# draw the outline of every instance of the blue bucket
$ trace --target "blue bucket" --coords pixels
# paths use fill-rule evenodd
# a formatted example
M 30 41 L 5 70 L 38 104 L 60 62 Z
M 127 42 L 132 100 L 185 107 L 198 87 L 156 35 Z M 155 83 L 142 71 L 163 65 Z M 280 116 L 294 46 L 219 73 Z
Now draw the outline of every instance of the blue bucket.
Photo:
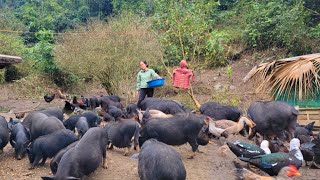
M 162 78 L 159 78 L 161 79 L 155 79 L 147 82 L 148 86 L 148 88 L 152 88 L 162 86 L 164 85 L 164 80 L 166 79 Z

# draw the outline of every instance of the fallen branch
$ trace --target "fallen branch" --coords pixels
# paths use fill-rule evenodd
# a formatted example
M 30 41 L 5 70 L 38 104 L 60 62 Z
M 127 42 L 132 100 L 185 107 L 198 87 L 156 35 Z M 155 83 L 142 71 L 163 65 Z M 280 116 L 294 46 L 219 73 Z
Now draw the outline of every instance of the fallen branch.
M 201 105 L 196 99 L 194 96 L 192 87 L 190 84 L 190 88 L 187 92 L 190 96 L 194 102 L 197 108 L 200 109 Z
M 35 174 L 34 172 L 30 172 L 23 175 L 24 176 L 29 176 Z

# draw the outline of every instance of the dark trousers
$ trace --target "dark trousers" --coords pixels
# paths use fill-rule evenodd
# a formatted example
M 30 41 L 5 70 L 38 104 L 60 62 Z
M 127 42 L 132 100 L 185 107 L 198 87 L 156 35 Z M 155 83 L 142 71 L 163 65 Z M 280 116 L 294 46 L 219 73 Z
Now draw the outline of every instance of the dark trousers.
M 146 97 L 153 97 L 154 92 L 154 88 L 141 88 L 139 92 L 139 99 L 137 105 L 140 110 L 141 108 L 141 102 L 144 100 L 146 95 L 148 96 Z

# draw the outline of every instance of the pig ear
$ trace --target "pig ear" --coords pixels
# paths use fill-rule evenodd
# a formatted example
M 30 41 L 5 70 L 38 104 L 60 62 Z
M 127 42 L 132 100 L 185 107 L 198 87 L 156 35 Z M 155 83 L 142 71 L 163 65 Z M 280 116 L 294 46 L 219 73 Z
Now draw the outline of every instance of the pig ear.
M 42 180 L 54 180 L 54 176 L 44 176 L 40 178 L 44 179 Z

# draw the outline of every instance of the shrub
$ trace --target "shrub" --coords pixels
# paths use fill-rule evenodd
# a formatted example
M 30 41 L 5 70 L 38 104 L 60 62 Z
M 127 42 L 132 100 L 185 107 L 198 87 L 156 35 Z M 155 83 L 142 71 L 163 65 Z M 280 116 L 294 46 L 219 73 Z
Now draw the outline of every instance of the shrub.
M 17 80 L 23 77 L 22 76 L 22 75 L 14 65 L 9 65 L 11 66 L 7 66 L 6 69 L 4 76 L 5 76 L 5 81 L 7 82 L 11 82 L 15 80 Z
M 135 89 L 136 81 L 136 76 L 138 72 L 140 60 L 145 60 L 153 67 L 157 66 L 162 56 L 162 51 L 153 32 L 150 29 L 150 21 L 131 14 L 123 14 L 117 17 L 109 19 L 107 24 L 100 21 L 93 21 L 86 27 L 79 27 L 76 31 L 82 33 L 70 32 L 59 37 L 59 42 L 54 53 L 58 66 L 64 70 L 76 75 L 81 79 L 92 78 L 99 81 L 106 89 L 111 94 L 125 94 L 130 90 Z
M 251 1 L 248 4 L 245 0 L 242 5 L 241 2 L 239 6 L 243 6 L 243 12 L 248 12 L 245 16 L 247 24 L 244 35 L 246 41 L 251 48 L 264 49 L 274 47 L 280 47 L 287 48 L 294 55 L 310 52 L 310 48 L 306 42 L 305 44 L 305 39 L 307 36 L 308 29 L 305 23 L 305 19 L 308 17 L 308 13 L 305 10 L 303 4 L 298 1 L 290 3 L 286 3 L 282 1 L 273 0 L 271 1 Z

